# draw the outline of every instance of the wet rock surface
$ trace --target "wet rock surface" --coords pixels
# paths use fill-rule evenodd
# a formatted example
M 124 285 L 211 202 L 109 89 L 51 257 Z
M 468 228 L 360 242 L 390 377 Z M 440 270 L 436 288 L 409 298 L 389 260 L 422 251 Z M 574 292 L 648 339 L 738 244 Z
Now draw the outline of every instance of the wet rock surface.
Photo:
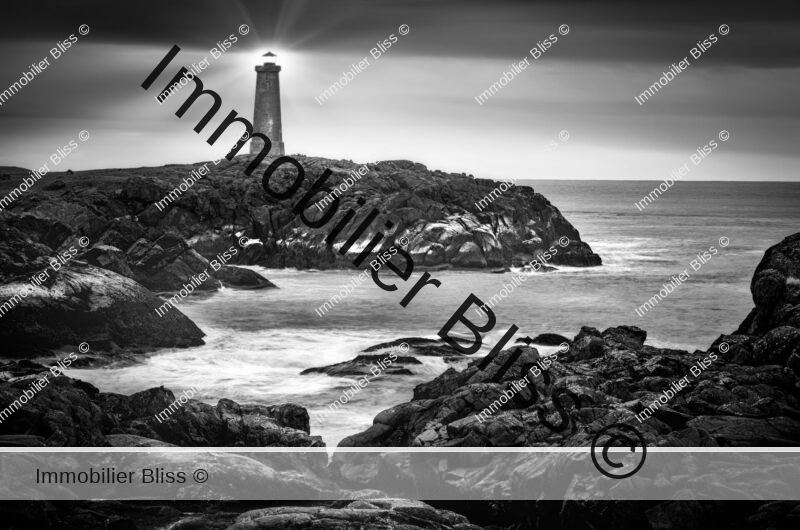
M 292 404 L 270 406 L 260 405 L 242 405 L 224 398 L 214 406 L 195 400 L 186 392 L 175 396 L 171 391 L 160 386 L 129 395 L 101 392 L 92 385 L 64 374 L 55 377 L 46 367 L 22 360 L 0 366 L 0 409 L 7 409 L 5 418 L 0 425 L 0 444 L 19 445 L 26 441 L 34 445 L 59 446 L 118 446 L 125 441 L 134 442 L 136 446 L 169 444 L 179 446 L 282 446 L 317 447 L 325 445 L 319 436 L 310 436 L 308 412 L 302 407 Z M 15 402 L 33 382 L 42 380 L 47 375 L 47 383 L 26 403 Z M 26 438 L 18 438 L 22 432 Z
M 440 357 L 446 362 L 451 362 L 464 358 L 462 354 L 440 340 L 420 338 L 404 338 L 375 345 L 362 350 L 363 354 L 357 356 L 352 360 L 321 367 L 314 367 L 303 370 L 300 375 L 323 373 L 333 376 L 362 376 L 377 375 L 374 371 L 378 371 L 383 375 L 410 375 L 414 373 L 408 368 L 423 364 L 416 357 Z
M 397 356 L 394 360 L 382 355 L 359 355 L 352 360 L 323 367 L 316 367 L 303 370 L 300 375 L 319 373 L 323 373 L 332 376 L 373 376 L 377 375 L 372 370 L 377 370 L 379 374 L 386 375 L 409 375 L 413 372 L 403 366 L 417 365 L 422 364 L 415 357 Z M 388 358 L 391 363 L 387 368 L 381 369 L 381 362 L 385 363 Z

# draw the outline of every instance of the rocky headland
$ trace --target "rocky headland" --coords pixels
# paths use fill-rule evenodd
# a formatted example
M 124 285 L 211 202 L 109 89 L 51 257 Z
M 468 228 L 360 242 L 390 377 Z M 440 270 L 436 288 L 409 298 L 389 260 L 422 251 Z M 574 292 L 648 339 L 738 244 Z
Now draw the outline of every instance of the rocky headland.
M 91 238 L 92 244 L 111 248 L 99 248 L 90 258 L 102 266 L 130 277 L 129 268 L 140 283 L 155 290 L 168 290 L 189 271 L 203 270 L 199 258 L 211 259 L 238 243 L 240 236 L 252 240 L 230 263 L 306 269 L 351 268 L 350 262 L 361 250 L 353 248 L 343 257 L 323 241 L 330 230 L 360 198 L 366 201 L 353 225 L 374 207 L 382 212 L 361 238 L 368 241 L 390 219 L 395 225 L 387 235 L 386 247 L 408 237 L 408 248 L 418 266 L 478 269 L 525 265 L 553 245 L 560 249 L 549 263 L 576 266 L 601 265 L 601 259 L 580 238 L 579 233 L 545 197 L 524 185 L 503 192 L 482 209 L 475 205 L 500 183 L 470 176 L 428 170 L 424 165 L 403 160 L 365 164 L 369 171 L 342 194 L 337 214 L 320 230 L 310 230 L 290 210 L 327 167 L 332 171 L 328 186 L 342 185 L 350 172 L 362 166 L 351 161 L 296 156 L 306 171 L 305 183 L 289 200 L 277 201 L 264 192 L 259 171 L 246 178 L 243 172 L 254 157 L 243 155 L 217 165 L 207 162 L 210 174 L 158 206 L 200 164 L 75 172 L 71 174 L 56 173 L 11 203 L 10 213 L 26 212 L 37 218 L 59 221 L 68 232 Z M 275 172 L 270 185 L 276 190 L 288 189 L 297 173 L 293 166 L 287 163 Z M 12 170 L 8 179 L 0 182 L 0 193 L 19 183 Z M 562 236 L 570 240 L 564 248 L 557 244 Z M 307 215 L 319 214 L 318 207 L 311 205 Z M 312 201 L 321 201 L 326 194 L 320 192 Z

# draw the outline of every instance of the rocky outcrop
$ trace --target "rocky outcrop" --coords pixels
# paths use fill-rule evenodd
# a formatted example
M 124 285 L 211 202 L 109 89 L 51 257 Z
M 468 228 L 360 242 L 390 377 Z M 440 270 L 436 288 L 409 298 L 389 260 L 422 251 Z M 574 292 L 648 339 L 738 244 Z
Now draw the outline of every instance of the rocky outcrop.
M 136 446 L 162 445 L 191 446 L 234 446 L 253 447 L 276 446 L 316 447 L 325 446 L 319 436 L 310 436 L 308 412 L 302 407 L 292 404 L 270 406 L 256 405 L 240 405 L 228 399 L 219 400 L 216 406 L 206 404 L 182 394 L 176 404 L 176 396 L 169 390 L 162 387 L 149 389 L 128 396 L 112 393 L 103 393 L 91 384 L 63 375 L 55 376 L 45 367 L 25 360 L 0 366 L 0 410 L 6 410 L 7 416 L 0 424 L 0 445 L 61 446 L 118 446 L 130 443 Z M 42 379 L 47 374 L 49 383 L 35 393 L 35 398 L 23 403 L 19 399 L 34 381 Z
M 151 229 L 149 234 L 130 218 L 117 218 L 112 221 L 99 238 L 100 243 L 93 245 L 84 258 L 89 262 L 107 268 L 133 279 L 152 290 L 161 292 L 178 290 L 192 281 L 192 277 L 204 273 L 211 278 L 196 284 L 197 291 L 215 290 L 221 285 L 229 287 L 249 289 L 275 287 L 269 280 L 252 270 L 226 265 L 220 256 L 211 257 L 213 263 L 197 252 L 181 237 L 173 233 L 162 233 Z
M 551 333 L 544 333 L 538 335 L 531 340 L 531 343 L 536 344 L 548 346 L 558 346 L 564 343 L 569 343 L 569 339 L 560 335 Z M 525 342 L 525 339 L 517 339 L 517 342 Z
M 17 296 L 17 303 L 1 318 L 0 339 L 4 344 L 3 355 L 13 357 L 33 356 L 63 345 L 77 345 L 84 342 L 94 345 L 95 350 L 110 350 L 116 347 L 123 348 L 152 349 L 164 347 L 183 347 L 201 345 L 204 333 L 175 307 L 160 316 L 155 312 L 164 302 L 136 282 L 105 269 L 75 263 L 49 273 L 49 283 L 33 287 L 21 280 L 0 285 L 0 300 L 5 301 Z M 18 295 L 27 289 L 29 293 L 23 298 Z
M 355 377 L 375 375 L 375 370 L 382 376 L 390 375 L 410 375 L 414 373 L 407 367 L 422 364 L 416 357 L 440 357 L 446 362 L 452 362 L 464 356 L 441 340 L 418 338 L 403 338 L 392 341 L 375 345 L 362 350 L 363 354 L 357 356 L 352 360 L 321 367 L 314 367 L 303 370 L 300 375 L 322 373 L 332 376 L 345 377 L 350 376 Z M 376 354 L 368 355 L 372 352 L 380 352 Z
M 766 251 L 754 274 L 751 283 L 751 291 L 755 307 L 733 334 L 720 336 L 712 345 L 712 351 L 720 351 L 720 345 L 724 343 L 730 351 L 726 353 L 727 357 L 736 362 L 756 366 L 775 364 L 783 365 L 800 375 L 800 232 L 786 238 Z
M 29 214 L 4 213 L 0 220 L 0 260 L 0 303 L 3 309 L 0 336 L 5 345 L 2 355 L 13 357 L 34 356 L 63 345 L 90 343 L 95 351 L 115 351 L 119 348 L 141 351 L 164 347 L 185 347 L 203 344 L 204 333 L 175 307 L 155 313 L 165 303 L 143 285 L 162 291 L 176 291 L 191 283 L 187 290 L 217 289 L 220 285 L 250 289 L 276 287 L 268 280 L 251 269 L 221 264 L 217 257 L 209 261 L 195 251 L 181 238 L 173 234 L 146 233 L 131 219 L 114 219 L 100 231 L 100 242 L 95 243 L 60 221 Z M 92 217 L 86 226 L 103 225 L 100 221 Z M 204 280 L 195 279 L 202 271 L 210 276 Z
M 174 288 L 185 269 L 192 269 L 198 257 L 189 252 L 191 248 L 208 261 L 238 243 L 241 234 L 261 243 L 249 245 L 234 258 L 234 263 L 264 265 L 270 267 L 327 268 L 348 268 L 360 249 L 353 248 L 343 258 L 323 240 L 349 208 L 360 209 L 353 226 L 374 207 L 382 212 L 361 238 L 366 241 L 382 229 L 386 234 L 384 245 L 404 246 L 406 238 L 415 263 L 427 267 L 492 268 L 529 263 L 553 245 L 559 250 L 549 263 L 579 266 L 599 265 L 601 261 L 557 208 L 528 186 L 516 186 L 494 198 L 486 206 L 475 205 L 496 188 L 498 183 L 468 176 L 428 170 L 425 166 L 402 160 L 367 164 L 368 171 L 341 196 L 337 214 L 321 229 L 309 229 L 291 210 L 326 168 L 332 169 L 327 185 L 334 187 L 353 180 L 348 173 L 360 167 L 354 162 L 297 156 L 306 173 L 305 183 L 287 200 L 278 201 L 266 195 L 258 178 L 244 176 L 243 171 L 254 157 L 241 155 L 231 162 L 209 163 L 210 174 L 160 207 L 155 204 L 175 189 L 194 166 L 176 166 L 73 173 L 69 186 L 45 187 L 30 192 L 16 201 L 12 209 L 61 222 L 73 232 L 85 235 L 98 244 L 117 248 L 128 257 L 127 262 L 136 279 L 156 291 L 166 284 Z M 271 178 L 273 189 L 287 189 L 295 179 L 295 167 L 284 164 Z M 306 213 L 312 220 L 324 215 L 311 203 Z M 322 201 L 324 192 L 312 197 L 310 201 Z M 386 231 L 384 222 L 391 220 L 394 227 Z M 570 241 L 563 248 L 558 241 Z
M 343 439 L 341 446 L 581 446 L 591 444 L 593 430 L 589 426 L 631 421 L 642 432 L 649 445 L 704 446 L 784 446 L 800 444 L 800 415 L 798 411 L 797 376 L 778 365 L 744 366 L 719 357 L 707 368 L 700 370 L 701 362 L 708 362 L 710 352 L 689 352 L 655 348 L 641 344 L 642 337 L 638 328 L 618 327 L 599 332 L 586 327 L 574 338 L 572 350 L 550 366 L 551 384 L 532 407 L 522 407 L 512 400 L 493 413 L 477 417 L 502 395 L 508 381 L 520 379 L 522 365 L 538 354 L 534 348 L 516 346 L 499 354 L 493 365 L 501 366 L 517 347 L 524 352 L 498 384 L 491 381 L 494 370 L 479 371 L 475 360 L 461 373 L 451 368 L 430 382 L 415 387 L 413 401 L 398 405 L 378 414 L 369 430 Z M 543 407 L 544 417 L 557 426 L 561 421 L 550 397 L 559 388 L 569 389 L 581 399 L 580 409 L 569 399 L 562 399 L 569 416 L 567 429 L 557 434 L 543 425 L 537 408 Z M 688 385 L 678 396 L 641 423 L 633 417 L 660 397 L 670 384 L 688 375 Z
M 364 376 L 373 376 L 377 375 L 370 370 L 372 368 L 376 369 L 381 376 L 386 375 L 410 375 L 412 372 L 404 366 L 422 364 L 415 357 L 405 356 L 398 356 L 393 360 L 389 359 L 391 364 L 387 368 L 383 369 L 379 368 L 382 361 L 384 364 L 388 357 L 381 355 L 359 355 L 352 360 L 322 367 L 314 367 L 303 370 L 300 375 L 320 373 L 338 377 L 351 376 L 357 377 Z
M 778 327 L 785 326 L 800 328 L 800 232 L 786 238 L 766 251 L 753 276 L 750 287 L 755 307 L 734 334 L 763 336 Z
M 216 290 L 221 286 L 252 289 L 276 286 L 253 270 L 226 265 L 240 250 L 238 243 L 221 251 L 229 253 L 212 256 L 208 259 L 200 254 L 182 237 L 171 231 L 145 227 L 140 224 L 135 216 L 116 217 L 108 220 L 92 216 L 88 221 L 80 222 L 86 217 L 75 211 L 75 205 L 71 204 L 54 212 L 49 204 L 25 213 L 6 213 L 0 220 L 0 228 L 8 237 L 0 246 L 0 256 L 4 258 L 4 265 L 0 271 L 0 280 L 40 270 L 46 267 L 49 259 L 72 246 L 78 250 L 77 258 L 89 264 L 109 270 L 136 281 L 151 290 L 158 292 L 178 291 L 203 272 L 211 278 L 195 284 L 195 290 L 202 291 Z M 58 220 L 66 210 L 75 215 L 74 219 Z M 79 246 L 74 243 L 84 236 L 87 245 Z

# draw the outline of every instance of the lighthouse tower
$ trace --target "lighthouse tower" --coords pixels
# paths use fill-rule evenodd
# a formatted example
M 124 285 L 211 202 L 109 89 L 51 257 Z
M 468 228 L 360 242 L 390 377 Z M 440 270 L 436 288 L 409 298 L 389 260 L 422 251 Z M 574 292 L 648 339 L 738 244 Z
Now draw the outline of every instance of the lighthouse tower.
M 281 67 L 275 64 L 275 55 L 270 51 L 263 55 L 264 61 L 263 65 L 254 67 L 257 73 L 254 113 L 254 130 L 264 134 L 272 141 L 272 147 L 268 156 L 280 156 L 285 154 L 282 133 L 279 79 L 279 74 Z M 263 141 L 255 136 L 251 141 L 250 154 L 259 154 L 263 146 Z

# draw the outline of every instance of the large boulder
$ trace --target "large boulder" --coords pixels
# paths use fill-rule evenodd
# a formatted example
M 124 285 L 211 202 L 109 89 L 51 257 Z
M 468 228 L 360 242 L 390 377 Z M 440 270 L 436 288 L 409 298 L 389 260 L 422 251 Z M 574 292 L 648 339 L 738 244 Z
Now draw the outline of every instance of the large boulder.
M 791 326 L 800 329 L 800 233 L 795 233 L 768 249 L 756 269 L 751 282 L 751 291 L 755 307 L 738 328 L 736 334 L 763 335 L 780 326 Z
M 204 333 L 175 307 L 159 316 L 155 310 L 165 303 L 138 283 L 111 271 L 93 266 L 71 263 L 55 271 L 49 270 L 49 282 L 34 286 L 19 280 L 0 285 L 0 299 L 13 301 L 12 307 L 1 317 L 0 338 L 4 345 L 3 352 L 5 356 L 27 356 L 64 345 L 75 345 L 85 342 L 90 344 L 137 348 L 183 347 L 201 345 Z

